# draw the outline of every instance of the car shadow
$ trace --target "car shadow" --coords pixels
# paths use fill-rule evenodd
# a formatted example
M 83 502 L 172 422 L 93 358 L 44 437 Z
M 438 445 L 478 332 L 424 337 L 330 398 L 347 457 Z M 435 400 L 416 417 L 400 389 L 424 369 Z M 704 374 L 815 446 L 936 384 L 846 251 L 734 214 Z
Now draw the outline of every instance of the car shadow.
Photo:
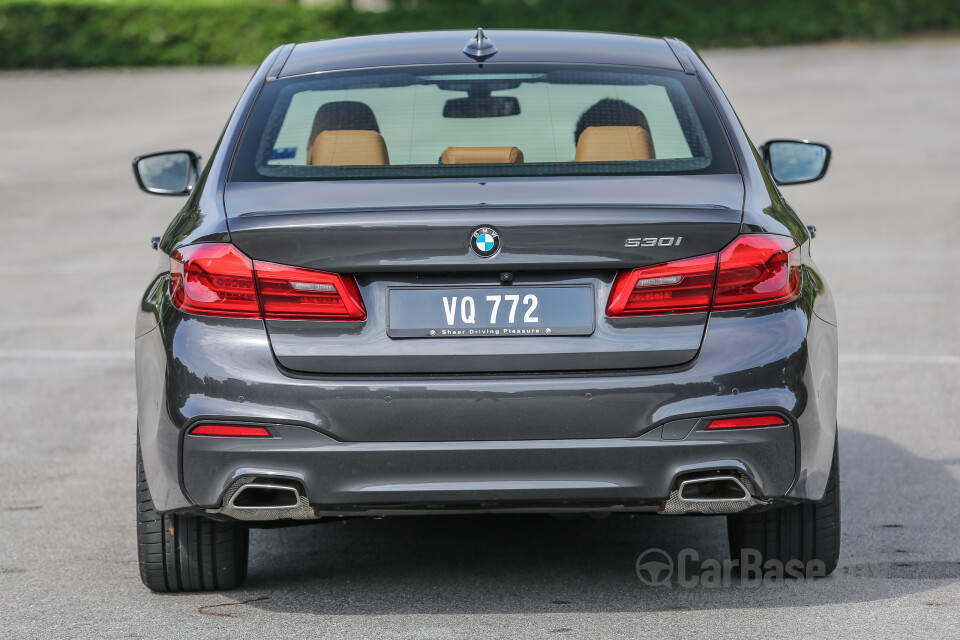
M 253 605 L 266 610 L 324 615 L 606 612 L 804 606 L 878 600 L 929 590 L 960 577 L 960 555 L 951 552 L 939 523 L 948 528 L 960 504 L 957 482 L 943 463 L 919 458 L 881 437 L 848 430 L 841 433 L 844 538 L 839 568 L 828 579 L 776 580 L 778 573 L 767 574 L 767 580 L 704 579 L 712 563 L 728 558 L 725 520 L 721 517 L 671 517 L 619 514 L 601 520 L 585 517 L 564 520 L 545 515 L 438 516 L 348 520 L 286 529 L 255 530 L 252 534 L 250 575 L 237 600 L 272 592 L 272 596 Z M 687 563 L 683 583 L 649 585 L 637 577 L 637 558 L 648 549 L 661 549 L 675 563 L 682 552 L 695 551 L 699 562 Z M 913 504 L 922 513 L 902 514 L 883 496 L 896 491 L 919 493 Z M 928 487 L 938 487 L 937 495 L 924 500 Z

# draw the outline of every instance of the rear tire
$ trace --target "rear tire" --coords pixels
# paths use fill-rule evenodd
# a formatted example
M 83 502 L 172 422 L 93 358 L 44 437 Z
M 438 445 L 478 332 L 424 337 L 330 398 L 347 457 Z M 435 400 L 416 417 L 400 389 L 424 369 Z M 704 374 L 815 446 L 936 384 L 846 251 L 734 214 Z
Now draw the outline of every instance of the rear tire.
M 839 557 L 841 526 L 841 512 L 838 446 L 835 442 L 831 470 L 824 496 L 817 502 L 785 506 L 769 510 L 731 515 L 727 516 L 730 554 L 732 559 L 739 560 L 745 550 L 752 550 L 760 554 L 761 565 L 765 566 L 768 561 L 779 561 L 781 567 L 792 561 L 800 561 L 803 575 L 828 575 L 836 569 Z
M 231 522 L 215 521 L 204 517 L 164 514 L 156 512 L 147 483 L 138 439 L 137 452 L 137 521 L 138 555 L 141 579 L 148 588 L 157 592 L 178 592 L 232 589 L 240 585 L 246 577 L 249 533 L 247 527 Z

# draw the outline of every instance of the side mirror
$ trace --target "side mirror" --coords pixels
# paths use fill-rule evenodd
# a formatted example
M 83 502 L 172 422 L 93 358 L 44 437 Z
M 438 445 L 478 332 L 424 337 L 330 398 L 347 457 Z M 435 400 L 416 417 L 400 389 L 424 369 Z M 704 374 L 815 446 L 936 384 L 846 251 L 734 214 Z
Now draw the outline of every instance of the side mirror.
M 133 161 L 134 173 L 139 187 L 147 193 L 162 195 L 186 195 L 190 193 L 196 184 L 199 174 L 199 156 L 191 150 L 176 150 L 149 154 L 137 157 Z
M 762 158 L 778 185 L 799 184 L 816 181 L 822 178 L 826 173 L 832 152 L 829 146 L 804 140 L 772 140 L 764 143 L 760 149 Z

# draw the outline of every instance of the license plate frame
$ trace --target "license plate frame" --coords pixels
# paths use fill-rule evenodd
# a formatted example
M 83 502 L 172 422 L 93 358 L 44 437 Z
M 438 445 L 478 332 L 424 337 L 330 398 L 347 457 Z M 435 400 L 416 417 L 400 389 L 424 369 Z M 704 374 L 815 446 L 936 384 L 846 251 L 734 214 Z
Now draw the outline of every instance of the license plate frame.
M 471 338 L 588 336 L 594 334 L 596 321 L 596 306 L 594 284 L 541 284 L 533 285 L 387 286 L 386 332 L 389 338 Z M 471 326 L 463 320 L 460 307 L 463 303 L 461 296 L 472 298 L 477 321 Z M 509 309 L 504 307 L 503 295 L 519 295 L 514 323 L 502 322 L 500 318 L 509 318 Z M 536 323 L 521 321 L 531 305 L 523 304 L 527 295 L 536 295 Z M 494 302 L 485 300 L 487 295 L 501 295 L 496 323 L 491 323 L 487 313 L 492 315 Z M 448 301 L 454 297 L 454 325 L 446 324 L 449 310 Z M 543 321 L 538 321 L 545 309 L 549 309 L 552 317 Z M 427 305 L 431 298 L 437 303 L 429 310 Z M 558 314 L 558 306 L 565 307 Z

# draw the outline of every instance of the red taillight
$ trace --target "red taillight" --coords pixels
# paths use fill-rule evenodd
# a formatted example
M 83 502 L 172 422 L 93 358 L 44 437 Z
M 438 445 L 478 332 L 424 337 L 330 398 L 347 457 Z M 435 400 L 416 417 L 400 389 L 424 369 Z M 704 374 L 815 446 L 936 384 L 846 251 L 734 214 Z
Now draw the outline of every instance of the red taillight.
M 711 254 L 638 269 L 617 274 L 607 306 L 607 316 L 628 316 L 699 312 L 705 312 L 709 310 L 714 283 L 717 259 L 715 254 Z
M 758 234 L 739 236 L 720 253 L 720 263 L 713 309 L 721 310 L 782 304 L 795 298 L 800 289 L 799 248 L 791 237 Z
M 362 299 L 354 280 L 337 274 L 260 262 L 254 263 L 261 303 L 265 317 L 273 319 L 328 320 L 362 320 L 367 317 Z
M 629 316 L 700 312 L 768 306 L 788 302 L 798 295 L 801 281 L 799 248 L 792 238 L 774 235 L 755 234 L 739 236 L 718 254 L 700 256 L 619 273 L 613 285 L 607 308 L 607 316 Z
M 178 307 L 190 313 L 201 315 L 254 318 L 261 317 L 255 287 L 252 261 L 231 244 L 198 244 L 184 247 L 171 256 L 171 278 L 170 282 L 171 296 Z
M 337 274 L 261 262 L 254 262 L 233 245 L 224 243 L 211 243 L 186 246 L 172 256 L 170 288 L 172 298 L 178 307 L 192 314 L 225 317 L 312 320 L 364 320 L 367 314 L 354 278 Z
M 762 416 L 753 416 L 732 418 L 718 419 L 712 420 L 707 427 L 708 430 L 750 428 L 776 426 L 780 426 L 788 424 L 786 420 L 777 415 L 764 415 Z
M 190 431 L 191 435 L 205 436 L 236 437 L 273 438 L 269 430 L 263 427 L 232 425 L 199 425 Z

